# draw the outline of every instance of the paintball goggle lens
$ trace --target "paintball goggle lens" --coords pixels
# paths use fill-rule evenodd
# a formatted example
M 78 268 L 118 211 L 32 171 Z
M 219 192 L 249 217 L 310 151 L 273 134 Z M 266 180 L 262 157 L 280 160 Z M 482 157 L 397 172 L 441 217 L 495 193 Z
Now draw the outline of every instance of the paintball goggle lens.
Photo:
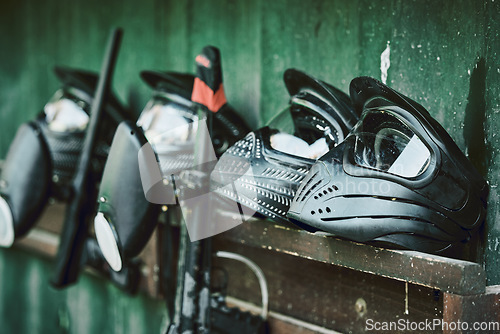
M 161 150 L 163 146 L 183 144 L 193 142 L 194 138 L 197 117 L 189 107 L 185 104 L 175 102 L 169 94 L 165 94 L 157 93 L 146 105 L 137 122 L 138 126 L 142 127 L 148 140 L 155 148 Z M 176 99 L 182 99 L 182 98 L 175 96 Z
M 89 121 L 89 116 L 87 112 L 89 109 L 89 105 L 84 101 L 63 90 L 58 90 L 47 104 L 45 105 L 44 110 L 49 129 L 56 132 L 64 132 L 85 131 Z
M 353 130 L 350 136 L 354 138 L 353 159 L 355 164 L 359 166 L 393 174 L 408 178 L 412 178 L 422 174 L 428 168 L 431 157 L 431 154 L 428 148 L 416 134 L 399 118 L 389 110 L 381 109 L 372 109 L 364 113 L 361 120 Z
M 270 139 L 270 146 L 274 149 L 281 152 L 295 156 L 311 159 L 316 159 L 328 152 L 334 146 L 335 142 L 332 137 L 332 131 L 329 125 L 321 119 L 308 113 L 306 107 L 295 105 L 290 105 L 270 121 L 268 125 L 272 132 Z

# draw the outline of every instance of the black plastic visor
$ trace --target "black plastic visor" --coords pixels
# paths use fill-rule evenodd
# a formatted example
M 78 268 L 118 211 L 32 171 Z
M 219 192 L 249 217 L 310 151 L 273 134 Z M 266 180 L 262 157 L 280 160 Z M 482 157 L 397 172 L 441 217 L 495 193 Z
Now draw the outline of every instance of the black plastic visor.
M 351 155 L 351 160 L 358 166 L 396 175 L 407 178 L 414 178 L 424 173 L 429 166 L 432 157 L 431 152 L 423 140 L 407 125 L 405 121 L 389 110 L 385 109 L 373 108 L 364 112 L 360 120 L 351 133 L 348 140 L 352 143 Z

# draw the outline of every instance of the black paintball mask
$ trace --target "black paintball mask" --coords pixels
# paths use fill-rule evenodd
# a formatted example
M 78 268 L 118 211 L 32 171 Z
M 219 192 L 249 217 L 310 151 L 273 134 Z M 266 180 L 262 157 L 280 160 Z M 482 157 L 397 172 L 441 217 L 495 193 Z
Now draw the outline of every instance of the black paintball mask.
M 429 114 L 421 105 L 372 78 L 360 77 L 351 81 L 350 94 L 356 109 L 362 113 L 361 118 L 344 142 L 330 151 L 313 166 L 297 192 L 287 215 L 293 222 L 359 242 L 379 243 L 395 247 L 427 252 L 440 252 L 457 243 L 466 242 L 484 221 L 488 191 L 488 184 L 475 169 L 444 129 Z
M 221 198 L 229 203 L 234 201 L 240 204 L 245 218 L 253 213 L 280 222 L 287 222 L 286 214 L 297 189 L 311 167 L 317 159 L 341 142 L 349 132 L 358 119 L 348 96 L 336 88 L 295 69 L 288 69 L 284 74 L 284 81 L 290 96 L 290 104 L 269 123 L 269 125 L 251 133 L 227 150 L 217 164 L 211 178 L 211 186 Z
M 98 78 L 97 74 L 90 72 L 62 67 L 55 67 L 55 73 L 62 83 L 62 87 L 57 91 L 35 120 L 22 124 L 9 148 L 0 176 L 0 246 L 10 247 L 14 240 L 26 234 L 35 223 L 43 210 L 48 199 L 52 198 L 59 201 L 67 201 L 71 195 L 71 183 L 76 169 L 89 119 L 89 114 Z M 104 134 L 99 139 L 92 165 L 93 180 L 98 181 L 102 172 L 112 136 Z M 106 115 L 103 121 L 103 127 L 114 130 L 119 121 L 128 113 L 119 103 L 115 97 L 111 95 L 106 106 Z
M 99 210 L 94 222 L 97 239 L 107 261 L 115 271 L 121 270 L 124 262 L 138 255 L 149 240 L 157 224 L 159 212 L 167 209 L 167 205 L 177 204 L 176 194 L 183 186 L 178 173 L 192 168 L 194 159 L 194 143 L 196 135 L 198 120 L 197 110 L 191 100 L 191 95 L 195 77 L 190 74 L 170 72 L 142 71 L 141 78 L 154 89 L 152 97 L 145 107 L 136 124 L 128 122 L 120 124 L 114 138 L 104 172 L 99 194 Z M 212 142 L 217 155 L 221 155 L 225 149 L 244 136 L 249 130 L 245 122 L 227 103 L 221 111 L 215 114 L 213 123 L 214 135 Z M 159 169 L 149 172 L 159 177 L 149 183 L 141 178 L 140 159 L 157 161 Z

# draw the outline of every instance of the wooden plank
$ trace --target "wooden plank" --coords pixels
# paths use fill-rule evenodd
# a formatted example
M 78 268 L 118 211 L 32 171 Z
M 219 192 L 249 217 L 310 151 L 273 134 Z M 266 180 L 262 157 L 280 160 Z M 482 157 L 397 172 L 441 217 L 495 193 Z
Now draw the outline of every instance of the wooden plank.
M 15 245 L 48 258 L 55 258 L 58 249 L 59 241 L 59 235 L 48 231 L 37 228 L 35 228 L 25 237 L 16 242 Z
M 267 321 L 268 321 L 270 333 L 277 334 L 342 334 L 339 332 L 335 331 L 306 322 L 275 312 L 269 312 Z M 260 314 L 260 308 L 254 304 L 249 303 L 232 297 L 227 297 L 227 304 L 231 307 L 237 307 L 242 310 L 251 312 L 255 314 Z
M 64 222 L 65 211 L 66 207 L 64 203 L 58 202 L 54 202 L 50 199 L 49 202 L 43 210 L 38 220 L 35 222 L 34 227 L 42 230 L 56 234 L 59 234 L 62 229 L 62 226 Z
M 486 276 L 483 268 L 480 264 L 412 251 L 393 250 L 385 249 L 339 239 L 329 236 L 313 234 L 287 226 L 276 224 L 270 221 L 253 219 L 216 237 L 249 246 L 273 250 L 277 252 L 340 266 L 364 272 L 387 277 L 449 292 L 464 295 L 484 293 L 486 284 Z
M 291 318 L 331 330 L 358 333 L 364 331 L 368 318 L 378 322 L 405 319 L 417 322 L 442 317 L 443 300 L 441 292 L 432 289 L 387 278 L 287 254 L 218 239 L 214 244 L 215 249 L 237 253 L 254 261 L 262 270 L 267 280 L 270 310 Z M 244 265 L 234 260 L 215 258 L 214 263 L 214 273 L 226 272 L 227 282 L 227 295 L 261 306 L 260 289 L 255 275 Z M 219 278 L 215 286 L 221 286 Z
M 443 298 L 445 306 L 443 312 L 443 333 L 470 333 L 481 332 L 496 333 L 500 332 L 500 285 L 487 287 L 484 294 L 469 296 L 463 296 L 450 293 L 445 293 Z

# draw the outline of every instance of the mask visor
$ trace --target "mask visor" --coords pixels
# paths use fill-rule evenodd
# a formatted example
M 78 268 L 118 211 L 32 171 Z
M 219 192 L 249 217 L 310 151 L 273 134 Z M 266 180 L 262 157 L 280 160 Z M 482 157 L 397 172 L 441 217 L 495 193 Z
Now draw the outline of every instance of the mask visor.
M 161 153 L 163 148 L 167 148 L 172 145 L 178 145 L 193 144 L 196 131 L 197 117 L 191 109 L 187 105 L 188 101 L 180 97 L 161 92 L 156 92 L 152 99 L 148 102 L 137 121 L 137 125 L 141 127 L 144 131 L 145 136 L 152 145 L 157 153 Z M 177 102 L 172 99 L 180 100 Z
M 350 136 L 354 139 L 353 158 L 355 164 L 362 167 L 396 175 L 407 178 L 414 178 L 425 172 L 429 165 L 431 160 L 431 152 L 421 139 L 406 125 L 393 114 L 385 111 L 368 111 L 362 118 Z
M 306 107 L 292 104 L 281 112 L 274 118 L 270 121 L 268 126 L 272 131 L 270 138 L 270 145 L 273 149 L 287 154 L 304 158 L 316 160 L 329 151 L 333 147 L 337 137 L 334 135 L 336 131 L 332 126 L 327 124 L 323 119 L 309 111 Z

